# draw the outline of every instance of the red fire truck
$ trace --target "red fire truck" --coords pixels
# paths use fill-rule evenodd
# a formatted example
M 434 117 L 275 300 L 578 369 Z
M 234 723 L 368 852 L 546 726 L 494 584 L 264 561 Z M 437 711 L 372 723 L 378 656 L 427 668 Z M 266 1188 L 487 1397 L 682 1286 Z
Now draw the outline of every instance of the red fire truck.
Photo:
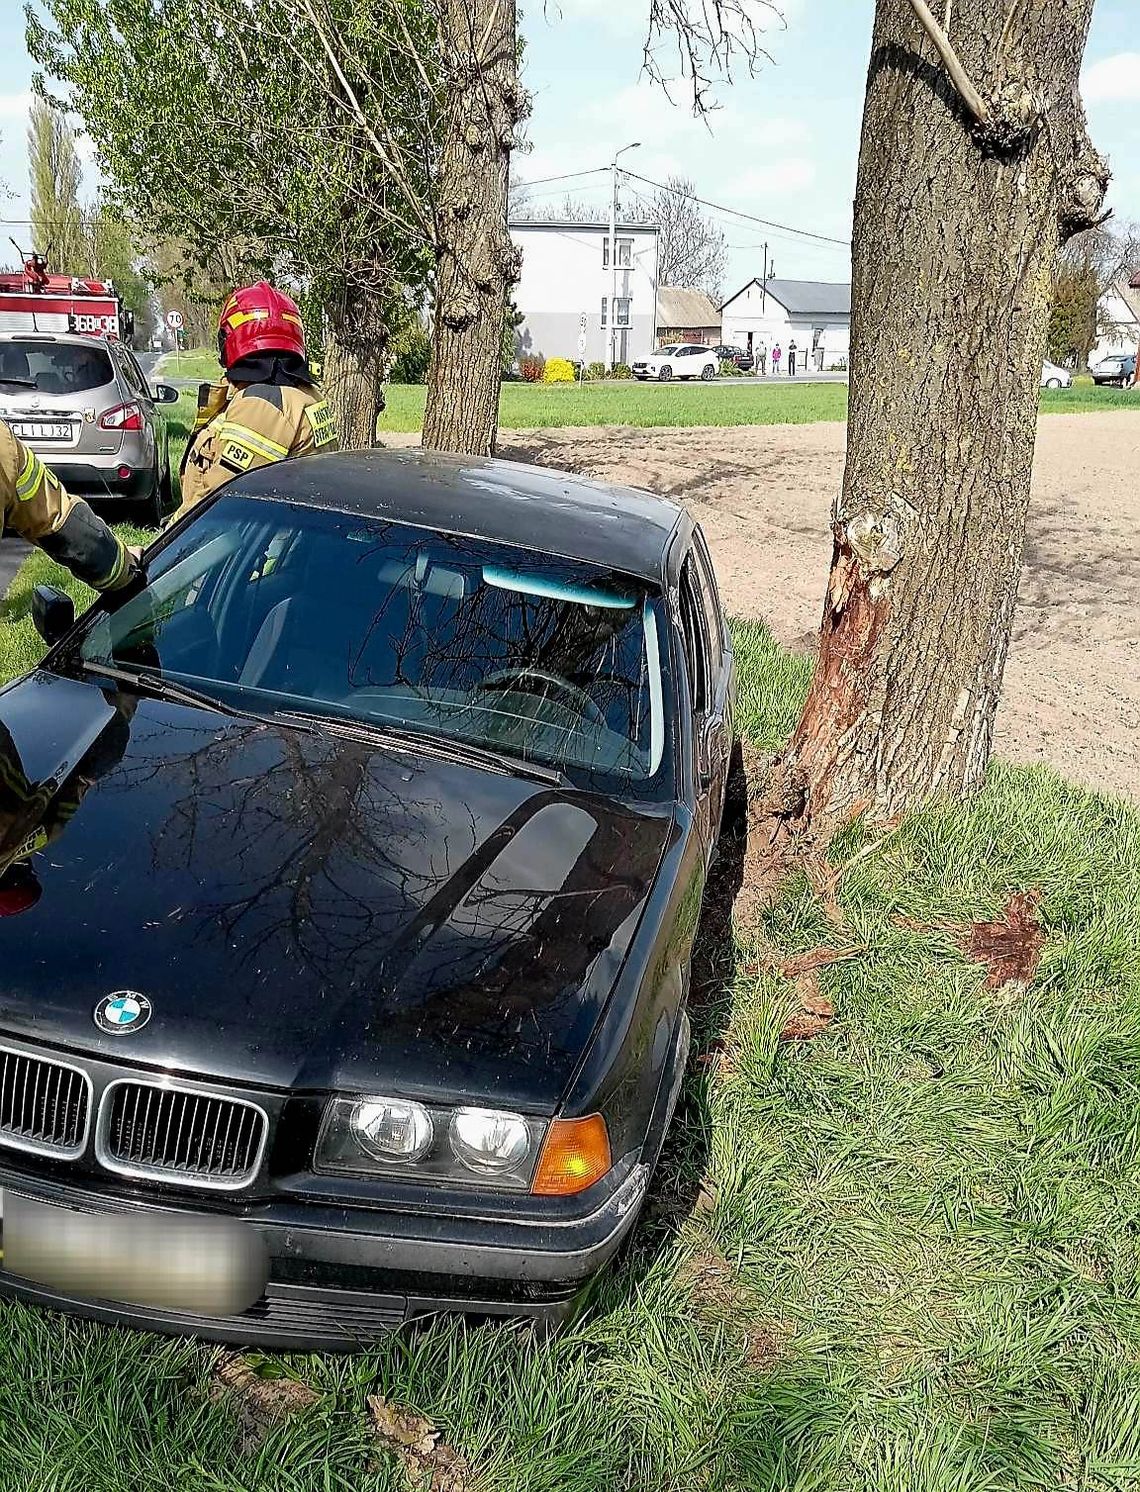
M 112 282 L 49 273 L 45 256 L 33 252 L 26 257 L 21 271 L 9 272 L 0 271 L 0 332 L 86 333 L 116 339 L 128 340 L 134 327 L 132 313 L 123 307 Z

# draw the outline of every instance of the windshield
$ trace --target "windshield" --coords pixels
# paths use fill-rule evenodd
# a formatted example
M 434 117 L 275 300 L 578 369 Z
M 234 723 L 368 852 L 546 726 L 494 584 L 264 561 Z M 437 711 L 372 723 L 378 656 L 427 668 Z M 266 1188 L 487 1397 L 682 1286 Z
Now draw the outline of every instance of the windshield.
M 330 511 L 236 496 L 221 499 L 150 562 L 148 588 L 110 614 L 96 609 L 78 646 L 63 665 L 147 669 L 255 713 L 305 710 L 328 718 L 452 740 L 617 784 L 655 783 L 654 798 L 668 788 L 660 602 L 647 584 L 608 570 L 481 541 Z
M 676 355 L 680 350 L 680 344 L 671 344 L 657 349 L 657 355 Z
M 0 389 L 9 384 L 19 388 L 31 387 L 41 394 L 62 395 L 85 392 L 113 382 L 113 371 L 107 351 L 97 345 L 83 346 L 67 343 L 56 343 L 28 338 L 0 342 Z

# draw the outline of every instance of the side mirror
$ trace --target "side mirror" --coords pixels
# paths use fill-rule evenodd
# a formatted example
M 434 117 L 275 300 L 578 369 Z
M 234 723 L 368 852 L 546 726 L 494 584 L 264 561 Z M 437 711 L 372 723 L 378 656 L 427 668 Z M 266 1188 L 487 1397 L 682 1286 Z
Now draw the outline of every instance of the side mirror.
M 159 383 L 154 386 L 153 399 L 156 404 L 173 404 L 178 402 L 180 395 L 179 389 L 167 384 Z
M 70 631 L 75 621 L 74 603 L 70 597 L 53 586 L 41 584 L 34 587 L 31 606 L 33 624 L 40 637 L 52 646 Z

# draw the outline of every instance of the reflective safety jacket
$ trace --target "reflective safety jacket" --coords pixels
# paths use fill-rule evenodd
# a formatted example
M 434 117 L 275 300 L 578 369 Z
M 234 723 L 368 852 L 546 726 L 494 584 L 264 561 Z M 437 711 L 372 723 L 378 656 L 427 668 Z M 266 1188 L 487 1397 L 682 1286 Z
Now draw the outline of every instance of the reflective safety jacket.
M 238 475 L 283 460 L 338 448 L 337 432 L 330 409 L 318 387 L 253 383 L 239 388 L 224 383 L 200 386 L 198 418 L 182 466 L 182 503 L 169 521 L 174 523 L 215 490 Z
M 126 548 L 108 526 L 94 514 L 86 502 L 71 497 L 44 463 L 0 420 L 0 536 L 7 528 L 32 542 L 96 589 L 107 591 L 126 585 L 138 573 Z

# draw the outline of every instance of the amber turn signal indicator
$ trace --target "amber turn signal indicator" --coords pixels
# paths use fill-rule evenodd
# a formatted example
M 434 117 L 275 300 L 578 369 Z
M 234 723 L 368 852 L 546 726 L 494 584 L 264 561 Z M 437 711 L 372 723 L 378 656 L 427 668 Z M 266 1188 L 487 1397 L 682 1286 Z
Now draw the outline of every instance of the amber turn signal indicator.
M 605 1120 L 599 1113 L 577 1119 L 554 1120 L 551 1124 L 544 1143 L 531 1189 L 532 1194 L 548 1196 L 573 1195 L 586 1189 L 609 1171 L 613 1162 Z

